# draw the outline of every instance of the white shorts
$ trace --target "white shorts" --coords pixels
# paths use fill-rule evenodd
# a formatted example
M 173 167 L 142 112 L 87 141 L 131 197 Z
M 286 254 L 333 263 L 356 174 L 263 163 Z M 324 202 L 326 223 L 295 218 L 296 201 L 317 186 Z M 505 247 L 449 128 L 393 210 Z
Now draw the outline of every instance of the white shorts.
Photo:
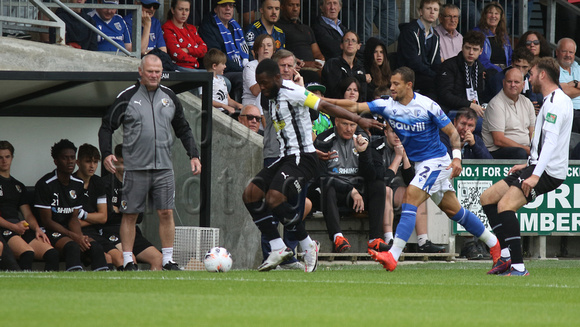
M 450 180 L 452 169 L 445 169 L 451 164 L 451 160 L 448 154 L 439 158 L 430 159 L 420 162 L 415 163 L 415 168 L 416 174 L 410 184 L 421 189 L 429 194 L 434 202 L 438 205 L 447 191 L 455 191 Z

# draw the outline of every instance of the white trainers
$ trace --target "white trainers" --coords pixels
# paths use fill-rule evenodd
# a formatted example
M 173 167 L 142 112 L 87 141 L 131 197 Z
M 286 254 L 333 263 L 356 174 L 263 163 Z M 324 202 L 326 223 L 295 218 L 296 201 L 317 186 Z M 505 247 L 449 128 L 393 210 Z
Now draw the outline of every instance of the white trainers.
M 308 248 L 304 250 L 304 256 L 305 272 L 313 272 L 317 269 L 318 261 L 318 255 L 320 244 L 316 241 L 312 241 L 312 242 Z
M 281 264 L 275 269 L 278 270 L 305 270 L 305 265 L 298 261 L 294 261 L 296 262 L 293 262 L 285 264 Z
M 281 263 L 289 259 L 294 255 L 291 249 L 286 247 L 278 250 L 273 250 L 265 261 L 258 267 L 258 271 L 268 271 L 274 269 Z

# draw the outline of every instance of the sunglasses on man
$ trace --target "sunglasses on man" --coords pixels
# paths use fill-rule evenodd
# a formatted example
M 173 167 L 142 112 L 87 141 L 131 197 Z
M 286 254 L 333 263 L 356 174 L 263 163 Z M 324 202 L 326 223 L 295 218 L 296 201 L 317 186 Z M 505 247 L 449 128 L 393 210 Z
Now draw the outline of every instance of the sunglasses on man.
M 261 123 L 261 116 L 257 116 L 244 114 L 239 116 L 243 117 L 247 117 L 246 118 L 248 121 L 255 120 L 259 123 L 260 121 Z

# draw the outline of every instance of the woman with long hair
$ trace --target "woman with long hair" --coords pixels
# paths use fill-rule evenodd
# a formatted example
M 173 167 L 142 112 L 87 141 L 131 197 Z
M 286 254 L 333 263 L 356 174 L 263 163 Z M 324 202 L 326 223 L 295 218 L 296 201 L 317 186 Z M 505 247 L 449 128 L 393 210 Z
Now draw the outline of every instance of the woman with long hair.
M 505 12 L 503 8 L 499 3 L 494 1 L 486 5 L 483 10 L 478 26 L 475 27 L 474 30 L 483 32 L 486 37 L 482 54 L 480 55 L 479 60 L 484 66 L 487 72 L 486 80 L 490 78 L 497 72 L 499 72 L 511 65 L 512 47 L 507 33 Z
M 367 84 L 366 101 L 371 101 L 375 99 L 374 92 L 376 88 L 383 87 L 390 87 L 390 81 L 391 73 L 390 64 L 387 58 L 387 49 L 385 44 L 380 39 L 372 37 L 367 40 L 364 51 L 364 56 L 363 56 L 365 71 L 370 72 L 371 82 Z
M 525 47 L 537 58 L 553 56 L 550 46 L 544 36 L 540 33 L 535 31 L 528 31 L 521 36 L 515 48 Z
M 195 26 L 186 23 L 190 12 L 191 4 L 190 0 L 172 0 L 170 10 L 168 11 L 166 23 L 162 25 L 163 34 L 166 44 L 168 52 L 173 62 L 177 65 L 179 70 L 186 71 L 191 71 L 200 68 L 200 59 L 204 57 L 207 51 L 207 46 L 199 35 Z

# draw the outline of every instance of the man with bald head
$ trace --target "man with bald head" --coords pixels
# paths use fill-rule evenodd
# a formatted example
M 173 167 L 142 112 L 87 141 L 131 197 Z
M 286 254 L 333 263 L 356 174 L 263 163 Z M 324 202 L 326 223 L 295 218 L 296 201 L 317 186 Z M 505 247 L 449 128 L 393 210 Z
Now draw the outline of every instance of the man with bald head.
M 565 94 L 569 96 L 572 100 L 574 111 L 574 115 L 572 132 L 580 133 L 580 87 L 579 83 L 580 79 L 580 65 L 575 60 L 575 55 L 577 47 L 575 41 L 569 38 L 563 38 L 557 43 L 556 55 L 557 61 L 560 66 L 560 74 L 559 79 L 560 85 Z
M 247 105 L 243 107 L 243 109 L 238 117 L 238 121 L 242 124 L 247 127 L 251 130 L 263 136 L 263 131 L 260 131 L 260 125 L 262 120 L 262 116 L 258 107 L 254 105 Z
M 534 107 L 531 101 L 521 93 L 524 85 L 524 74 L 518 69 L 510 69 L 506 73 L 503 83 L 503 89 L 490 101 L 485 114 L 482 129 L 482 138 L 488 150 L 495 159 L 527 159 L 530 153 L 530 142 L 533 135 L 536 117 Z
M 173 217 L 175 186 L 171 150 L 173 139 L 171 126 L 185 148 L 190 160 L 193 175 L 201 173 L 201 166 L 197 148 L 190 126 L 185 118 L 183 108 L 179 100 L 172 90 L 161 85 L 162 65 L 160 58 L 151 54 L 142 58 L 139 68 L 140 79 L 137 83 L 121 92 L 102 120 L 102 124 L 99 133 L 99 144 L 103 158 L 103 165 L 111 174 L 116 172 L 115 163 L 119 160 L 113 155 L 112 133 L 122 125 L 123 131 L 124 186 L 120 210 L 123 214 L 120 230 L 125 270 L 138 270 L 133 260 L 133 247 L 135 236 L 135 226 L 139 213 L 145 212 L 145 204 L 148 197 L 153 198 L 152 205 L 159 215 L 159 230 L 162 248 L 164 270 L 181 270 L 173 260 L 173 248 L 175 229 Z

